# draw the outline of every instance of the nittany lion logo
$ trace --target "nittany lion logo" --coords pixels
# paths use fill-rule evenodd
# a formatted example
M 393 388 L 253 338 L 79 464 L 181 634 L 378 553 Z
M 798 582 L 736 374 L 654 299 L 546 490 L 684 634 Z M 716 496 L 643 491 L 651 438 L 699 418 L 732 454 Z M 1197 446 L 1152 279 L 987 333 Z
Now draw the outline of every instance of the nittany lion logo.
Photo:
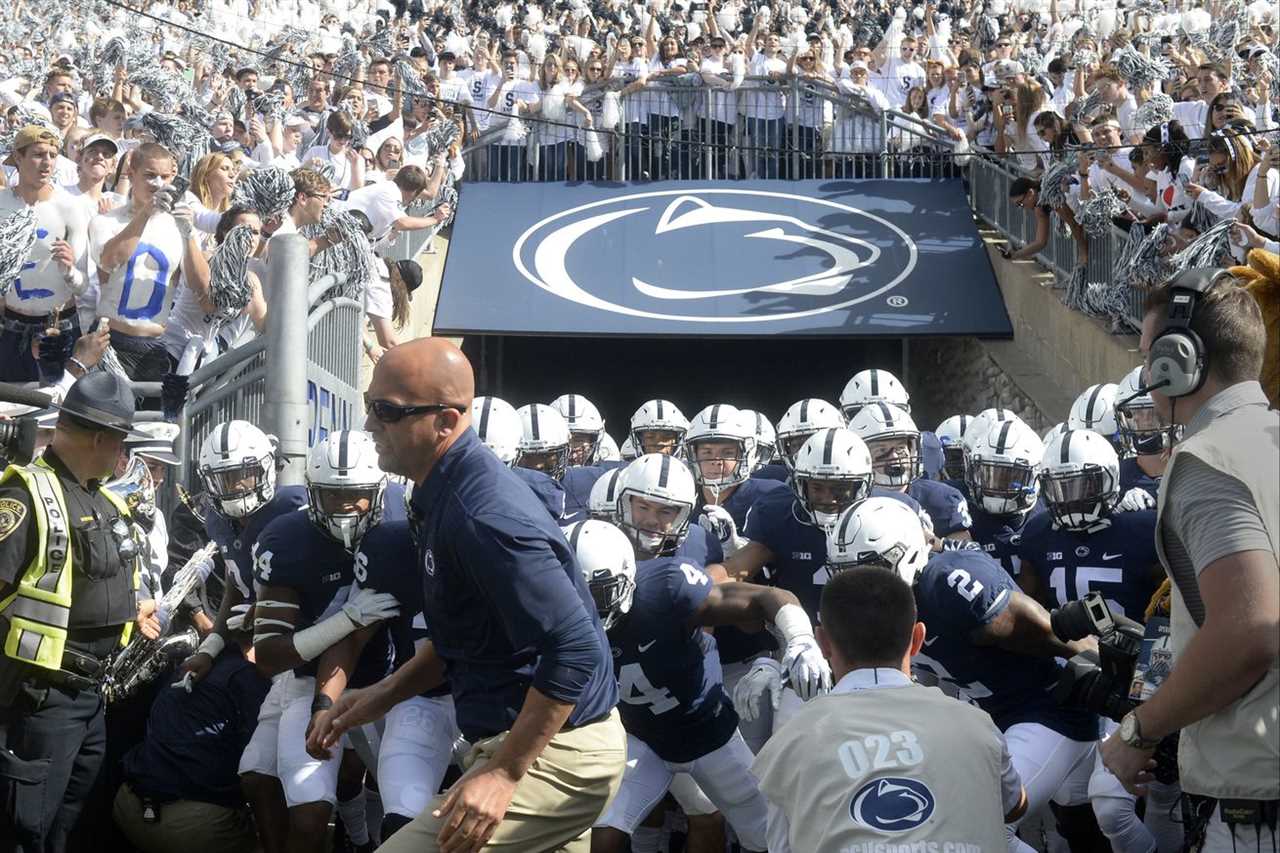
M 886 294 L 908 277 L 919 259 L 916 246 L 906 233 L 882 217 L 834 200 L 761 190 L 685 188 L 628 194 L 581 205 L 545 218 L 524 231 L 513 246 L 513 264 L 535 286 L 578 305 L 635 317 L 703 323 L 765 323 L 835 312 Z
M 850 804 L 850 816 L 855 823 L 872 830 L 885 833 L 898 833 L 910 831 L 924 824 L 933 814 L 936 800 L 928 786 L 917 780 L 898 777 L 877 778 L 863 785 L 854 796 Z

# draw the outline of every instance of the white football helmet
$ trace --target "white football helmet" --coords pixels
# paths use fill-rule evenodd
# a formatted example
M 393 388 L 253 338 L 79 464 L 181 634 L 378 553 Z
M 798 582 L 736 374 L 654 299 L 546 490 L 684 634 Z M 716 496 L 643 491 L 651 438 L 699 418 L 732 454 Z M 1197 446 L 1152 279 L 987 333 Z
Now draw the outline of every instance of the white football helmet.
M 596 463 L 619 461 L 621 458 L 619 446 L 613 438 L 605 431 L 600 434 L 596 457 Z
M 1134 368 L 1118 385 L 1115 400 L 1115 409 L 1120 433 L 1130 447 L 1137 453 L 1143 455 L 1158 455 L 1173 445 L 1179 427 L 1171 427 L 1162 423 L 1154 408 L 1154 402 L 1149 393 L 1142 391 L 1144 382 L 1142 366 Z
M 796 456 L 810 436 L 823 429 L 844 427 L 845 420 L 838 409 L 829 402 L 816 398 L 810 398 L 795 402 L 787 410 L 777 424 L 777 450 L 783 464 L 789 469 L 793 469 Z
M 568 425 L 571 436 L 570 465 L 591 465 L 598 461 L 601 438 L 604 434 L 605 422 L 598 409 L 590 400 L 580 394 L 565 394 L 555 399 L 550 405 L 564 417 Z
M 752 470 L 755 445 L 755 426 L 734 406 L 727 404 L 714 404 L 703 409 L 694 416 L 685 437 L 684 450 L 698 485 L 717 493 L 721 490 L 745 482 Z M 732 453 L 704 446 L 712 443 L 734 446 Z M 700 446 L 706 458 L 699 462 Z
M 846 384 L 840 395 L 840 408 L 846 420 L 851 421 L 865 405 L 875 402 L 881 402 L 893 405 L 909 413 L 910 409 L 910 396 L 905 388 L 895 375 L 886 370 L 873 368 L 857 372 Z
M 969 446 L 967 478 L 971 497 L 979 502 L 986 512 L 999 516 L 1020 514 L 1029 510 L 1035 505 L 1039 495 L 1039 468 L 1044 445 L 1034 430 L 1021 420 L 1003 421 L 986 430 L 983 436 Z
M 755 452 L 753 462 L 753 471 L 758 469 L 770 463 L 776 455 L 777 438 L 773 424 L 759 412 L 751 409 L 740 409 L 741 415 L 753 424 L 755 443 Z
M 844 509 L 869 495 L 872 481 L 872 460 L 867 446 L 857 435 L 843 427 L 834 427 L 821 430 L 811 435 L 796 455 L 792 475 L 792 484 L 801 505 L 815 524 L 823 528 L 830 528 Z
M 514 466 L 523 432 L 522 422 L 520 416 L 512 405 L 500 398 L 488 396 L 474 397 L 471 407 L 472 424 L 480 440 L 493 451 L 498 458 L 510 467 Z
M 633 461 L 638 455 L 632 437 L 628 434 L 619 448 L 619 456 L 622 461 L 627 462 Z
M 964 449 L 966 461 L 966 465 L 972 449 L 993 425 L 1010 421 L 1017 421 L 1021 419 L 1010 410 L 996 407 L 983 410 L 970 421 L 964 433 Z
M 308 456 L 305 476 L 308 499 L 307 512 L 311 522 L 350 550 L 354 550 L 366 532 L 381 521 L 387 476 L 378 466 L 378 455 L 372 438 L 365 432 L 344 430 L 330 433 L 313 447 Z
M 652 453 L 638 457 L 622 471 L 618 499 L 618 524 L 631 539 L 639 555 L 646 558 L 674 553 L 687 535 L 690 518 L 697 501 L 695 483 L 689 469 L 680 459 L 661 453 Z
M 648 452 L 660 452 L 670 454 L 678 452 L 690 423 L 677 406 L 667 400 L 655 399 L 645 402 L 633 415 L 630 422 L 630 434 L 635 450 L 640 454 Z M 647 451 L 644 439 L 648 433 L 657 433 L 650 437 L 650 445 L 656 449 Z
M 1052 438 L 1064 432 L 1068 431 L 1069 428 L 1066 422 L 1059 422 L 1046 430 L 1042 435 L 1042 441 L 1047 444 Z
M 557 410 L 545 404 L 536 403 L 523 406 L 517 410 L 522 426 L 522 433 L 515 462 L 516 466 L 540 471 L 562 481 L 568 466 L 570 435 L 567 423 Z
M 272 499 L 276 485 L 276 454 L 274 441 L 257 427 L 244 420 L 233 420 L 215 426 L 202 443 L 198 465 L 199 473 L 209 497 L 217 502 L 223 515 L 236 519 L 247 517 Z
M 862 407 L 847 427 L 862 438 L 872 456 L 874 484 L 887 487 L 906 486 L 923 475 L 920 432 L 911 416 L 902 409 L 887 403 L 874 403 Z
M 588 586 L 606 631 L 615 625 L 631 608 L 635 589 L 636 559 L 631 542 L 618 528 L 604 521 L 591 519 L 574 523 L 565 530 L 565 536 L 575 553 L 579 568 Z
M 624 468 L 619 467 L 608 471 L 596 479 L 589 494 L 588 505 L 588 516 L 594 519 L 608 522 L 614 524 L 618 524 L 618 501 Z
M 1122 440 L 1119 434 L 1119 426 L 1114 408 L 1118 386 L 1111 383 L 1094 384 L 1080 394 L 1072 404 L 1067 422 L 1070 430 L 1090 430 L 1103 436 L 1119 450 Z
M 909 584 L 913 584 L 930 559 L 931 552 L 919 517 L 903 502 L 889 497 L 870 497 L 844 510 L 835 525 L 827 530 L 827 566 L 830 573 L 861 566 L 881 567 L 894 571 Z
M 944 477 L 950 480 L 964 480 L 964 450 L 963 439 L 967 428 L 974 418 L 967 414 L 954 414 L 943 420 L 938 426 L 935 431 L 944 452 Z
M 1110 515 L 1120 498 L 1119 459 L 1113 446 L 1102 436 L 1089 430 L 1068 430 L 1053 437 L 1044 447 L 1041 479 L 1045 502 L 1057 526 L 1074 530 L 1085 529 Z

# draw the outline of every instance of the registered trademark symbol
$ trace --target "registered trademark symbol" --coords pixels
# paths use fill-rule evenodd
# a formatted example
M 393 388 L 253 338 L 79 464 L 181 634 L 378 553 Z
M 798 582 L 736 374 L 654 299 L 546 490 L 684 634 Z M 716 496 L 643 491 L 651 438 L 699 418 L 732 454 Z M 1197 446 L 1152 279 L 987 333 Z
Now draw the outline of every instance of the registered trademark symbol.
M 906 297 L 899 295 L 892 295 L 887 298 L 886 301 L 889 306 L 895 308 L 901 308 L 907 306 L 909 301 Z

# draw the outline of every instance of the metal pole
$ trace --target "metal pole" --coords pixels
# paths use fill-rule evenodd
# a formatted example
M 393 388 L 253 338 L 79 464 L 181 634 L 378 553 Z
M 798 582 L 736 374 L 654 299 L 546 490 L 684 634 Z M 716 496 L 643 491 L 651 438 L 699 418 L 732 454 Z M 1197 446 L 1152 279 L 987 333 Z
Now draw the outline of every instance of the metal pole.
M 308 241 L 299 234 L 284 234 L 272 239 L 268 275 L 268 285 L 267 350 L 271 367 L 266 376 L 266 399 L 264 409 L 264 429 L 278 438 L 280 456 L 288 464 L 279 474 L 280 485 L 302 484 L 308 443 L 307 352 L 308 305 L 306 284 L 309 264 Z

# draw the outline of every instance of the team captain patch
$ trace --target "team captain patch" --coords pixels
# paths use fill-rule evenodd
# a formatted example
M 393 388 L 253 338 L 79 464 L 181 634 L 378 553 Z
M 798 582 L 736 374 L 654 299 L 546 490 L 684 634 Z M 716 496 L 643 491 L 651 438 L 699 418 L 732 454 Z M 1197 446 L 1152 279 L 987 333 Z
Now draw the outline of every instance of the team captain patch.
M 13 498 L 0 498 L 0 542 L 8 537 L 21 523 L 25 517 L 27 510 L 24 504 Z

